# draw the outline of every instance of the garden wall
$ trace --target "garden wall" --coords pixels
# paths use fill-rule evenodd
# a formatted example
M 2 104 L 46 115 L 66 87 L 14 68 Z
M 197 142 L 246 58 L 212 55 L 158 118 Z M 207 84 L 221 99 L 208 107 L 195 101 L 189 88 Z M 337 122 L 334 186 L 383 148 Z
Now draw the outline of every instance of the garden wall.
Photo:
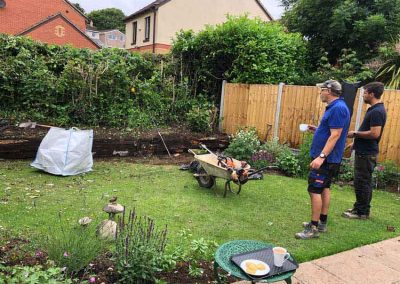
M 314 86 L 272 85 L 238 84 L 224 83 L 221 99 L 221 117 L 220 130 L 229 134 L 234 134 L 241 127 L 256 127 L 261 140 L 266 141 L 276 136 L 281 143 L 286 143 L 293 147 L 298 147 L 303 138 L 303 133 L 299 131 L 299 124 L 304 123 L 318 125 L 326 106 L 320 100 L 318 88 Z M 379 160 L 393 160 L 400 164 L 400 117 L 398 109 L 400 108 L 400 90 L 386 90 L 382 98 L 388 113 L 388 118 L 380 145 L 380 151 Z M 365 114 L 367 107 L 363 102 L 362 97 L 363 89 L 359 89 L 356 97 L 350 130 L 358 128 Z M 348 144 L 352 142 L 352 138 L 347 140 Z

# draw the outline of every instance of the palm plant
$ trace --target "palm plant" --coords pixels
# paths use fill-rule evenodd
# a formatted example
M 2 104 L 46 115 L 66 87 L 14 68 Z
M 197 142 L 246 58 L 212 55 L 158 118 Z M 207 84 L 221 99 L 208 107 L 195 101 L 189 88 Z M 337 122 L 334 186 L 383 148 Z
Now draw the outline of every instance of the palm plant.
M 376 79 L 382 82 L 387 86 L 390 88 L 396 89 L 400 89 L 400 53 L 396 53 L 393 57 L 384 63 L 378 71 L 376 77 Z

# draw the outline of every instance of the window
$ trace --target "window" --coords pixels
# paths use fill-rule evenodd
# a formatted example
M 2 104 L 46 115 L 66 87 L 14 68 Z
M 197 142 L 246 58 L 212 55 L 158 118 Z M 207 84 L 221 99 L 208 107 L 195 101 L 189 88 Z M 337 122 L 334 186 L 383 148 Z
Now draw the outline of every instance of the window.
M 135 45 L 137 41 L 137 22 L 135 22 L 137 21 L 133 22 L 133 32 L 132 45 Z
M 115 40 L 115 35 L 113 34 L 109 34 L 108 37 L 108 39 L 113 40 Z
M 145 18 L 145 37 L 144 41 L 149 41 L 150 37 L 150 16 L 149 16 Z

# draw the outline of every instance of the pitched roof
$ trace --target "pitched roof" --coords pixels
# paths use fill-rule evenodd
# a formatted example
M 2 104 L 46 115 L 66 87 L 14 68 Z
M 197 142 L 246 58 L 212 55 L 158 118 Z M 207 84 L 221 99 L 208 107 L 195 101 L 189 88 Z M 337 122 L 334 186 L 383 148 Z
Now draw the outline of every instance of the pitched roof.
M 94 41 L 87 35 L 81 30 L 72 22 L 61 13 L 58 13 L 54 15 L 48 17 L 28 28 L 17 34 L 15 35 L 20 36 L 21 36 L 25 35 L 30 32 L 51 21 L 55 19 L 60 17 L 61 18 L 67 22 L 70 25 L 77 31 L 86 38 L 90 41 L 94 43 L 98 48 L 102 48 L 101 47 L 98 43 Z
M 156 9 L 161 6 L 172 0 L 155 0 L 146 6 L 132 14 L 126 17 L 125 16 L 124 22 L 128 21 L 141 15 L 153 9 Z M 269 12 L 267 11 L 266 7 L 262 4 L 260 0 L 255 0 L 260 7 L 271 20 L 273 20 L 273 18 Z
M 63 0 L 68 4 L 79 13 L 88 21 L 89 21 L 89 18 L 77 8 L 74 4 L 67 0 Z

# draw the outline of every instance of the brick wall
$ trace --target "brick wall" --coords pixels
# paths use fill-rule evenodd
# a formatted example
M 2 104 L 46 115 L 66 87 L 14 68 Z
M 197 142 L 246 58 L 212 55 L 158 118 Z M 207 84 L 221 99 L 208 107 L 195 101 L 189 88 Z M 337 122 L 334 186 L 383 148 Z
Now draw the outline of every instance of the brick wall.
M 75 47 L 81 48 L 85 48 L 98 49 L 98 47 L 89 39 L 81 33 L 63 18 L 59 16 L 25 34 L 24 35 L 43 42 L 53 44 L 62 45 L 66 44 L 70 44 Z
M 85 17 L 83 16 L 66 2 L 63 0 L 42 0 L 38 1 L 16 0 L 5 0 L 7 4 L 5 8 L 0 9 L 0 33 L 17 34 L 27 29 L 37 23 L 47 18 L 60 12 L 83 31 L 86 29 L 85 22 Z

